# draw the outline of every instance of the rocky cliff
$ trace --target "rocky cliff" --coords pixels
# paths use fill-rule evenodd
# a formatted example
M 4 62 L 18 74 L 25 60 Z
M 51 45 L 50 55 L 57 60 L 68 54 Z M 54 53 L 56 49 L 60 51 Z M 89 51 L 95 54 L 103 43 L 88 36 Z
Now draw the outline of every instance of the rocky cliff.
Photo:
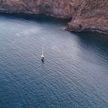
M 35 14 L 43 14 L 59 18 L 66 19 L 71 19 L 71 22 L 69 22 L 67 29 L 71 31 L 95 31 L 104 33 L 108 34 L 108 1 L 106 0 L 0 0 L 0 10 L 1 12 L 12 13 L 18 13 Z
M 4 12 L 17 13 L 21 13 L 36 14 L 43 14 L 52 16 L 60 18 L 64 18 L 62 19 L 67 18 L 65 19 L 70 18 L 71 18 L 71 16 L 73 13 L 73 7 L 71 6 L 72 4 L 72 0 L 0 0 L 0 10 Z M 75 0 L 77 1 L 79 0 Z
M 70 31 L 95 31 L 108 34 L 108 0 L 82 0 L 82 2 L 79 9 L 78 10 L 72 21 L 69 23 L 68 28 L 72 30 Z

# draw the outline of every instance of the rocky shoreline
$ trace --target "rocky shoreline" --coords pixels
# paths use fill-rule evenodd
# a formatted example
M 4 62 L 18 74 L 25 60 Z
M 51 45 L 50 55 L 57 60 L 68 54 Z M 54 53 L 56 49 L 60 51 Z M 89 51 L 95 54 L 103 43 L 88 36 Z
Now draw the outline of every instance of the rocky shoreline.
M 25 14 L 40 15 L 44 15 L 51 16 L 56 18 L 69 20 L 68 24 L 66 29 L 70 31 L 80 32 L 83 31 L 94 31 L 105 34 L 108 34 L 108 1 L 106 0 L 43 0 L 30 0 L 32 1 L 26 0 L 0 0 L 0 12 L 3 13 L 12 13 Z

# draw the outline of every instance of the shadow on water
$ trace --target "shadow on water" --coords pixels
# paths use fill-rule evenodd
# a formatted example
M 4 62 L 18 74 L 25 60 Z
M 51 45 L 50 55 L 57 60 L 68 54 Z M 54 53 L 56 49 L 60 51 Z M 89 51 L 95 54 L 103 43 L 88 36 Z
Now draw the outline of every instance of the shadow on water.
M 64 25 L 65 24 L 66 26 L 67 22 L 69 22 L 70 19 L 61 19 L 50 16 L 44 15 L 39 15 L 29 14 L 19 13 L 21 14 L 11 13 L 0 13 L 1 16 L 5 16 L 9 18 L 9 16 L 12 20 L 12 18 L 15 19 L 17 18 L 27 20 L 35 21 L 38 22 L 36 21 L 40 22 L 44 23 L 42 22 L 49 23 L 57 23 L 55 24 L 59 23 L 57 24 L 63 24 Z
M 108 37 L 102 34 L 87 32 L 84 32 L 80 33 L 74 33 L 78 36 L 79 40 L 79 44 L 84 48 L 90 49 L 91 50 L 96 51 L 101 55 L 105 56 L 107 59 L 108 61 Z

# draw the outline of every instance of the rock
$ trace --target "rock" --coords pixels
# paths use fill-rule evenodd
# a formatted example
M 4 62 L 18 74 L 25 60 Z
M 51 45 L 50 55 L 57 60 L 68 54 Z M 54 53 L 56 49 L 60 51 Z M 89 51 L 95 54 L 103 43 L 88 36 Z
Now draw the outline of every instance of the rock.
M 108 1 L 106 0 L 0 0 L 0 12 L 11 13 L 16 13 L 33 14 L 43 14 L 51 16 L 58 18 L 65 19 L 71 19 L 71 20 L 68 24 L 67 28 L 66 29 L 70 31 L 78 31 L 76 32 L 85 31 L 95 31 L 103 33 L 108 34 Z
M 79 9 L 74 17 L 74 18 L 68 25 L 68 29 L 72 31 L 94 31 L 102 33 L 108 34 L 108 10 L 107 12 L 108 8 L 108 1 L 106 0 L 82 0 L 82 2 Z
M 4 12 L 19 13 L 37 14 L 43 14 L 53 16 L 59 18 L 68 19 L 66 18 L 71 18 L 71 16 L 73 12 L 72 9 L 73 11 L 73 9 L 70 3 L 71 3 L 71 0 L 43 0 L 45 1 L 41 0 L 0 0 L 0 10 Z M 70 2 L 67 2 L 68 1 Z

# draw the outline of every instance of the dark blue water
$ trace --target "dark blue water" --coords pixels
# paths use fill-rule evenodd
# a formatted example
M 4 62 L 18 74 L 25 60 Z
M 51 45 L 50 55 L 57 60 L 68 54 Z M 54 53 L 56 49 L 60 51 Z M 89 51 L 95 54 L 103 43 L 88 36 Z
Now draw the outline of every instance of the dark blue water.
M 9 17 L 4 16 L 0 16 L 0 108 L 108 108 L 108 40 L 100 37 L 95 34 L 87 33 L 74 34 L 63 30 L 65 25 L 56 21 L 42 20 L 29 20 L 21 18 Z M 45 59 L 45 63 L 43 65 L 40 60 L 41 50 L 42 46 L 44 50 Z

